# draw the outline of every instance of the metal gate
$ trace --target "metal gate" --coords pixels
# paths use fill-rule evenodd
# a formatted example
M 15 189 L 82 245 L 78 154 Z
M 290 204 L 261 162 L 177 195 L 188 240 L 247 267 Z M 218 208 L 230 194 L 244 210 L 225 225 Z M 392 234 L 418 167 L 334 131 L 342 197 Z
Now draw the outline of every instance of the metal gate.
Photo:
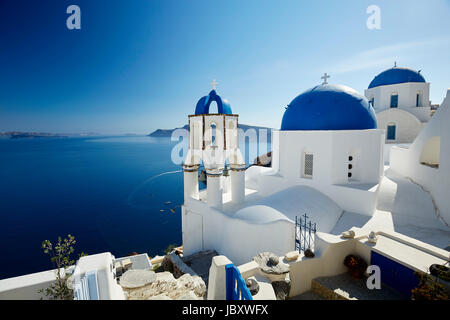
M 308 248 L 314 251 L 314 239 L 316 231 L 316 223 L 312 223 L 308 216 L 305 214 L 302 216 L 296 216 L 295 237 L 295 247 L 296 251 L 303 252 Z

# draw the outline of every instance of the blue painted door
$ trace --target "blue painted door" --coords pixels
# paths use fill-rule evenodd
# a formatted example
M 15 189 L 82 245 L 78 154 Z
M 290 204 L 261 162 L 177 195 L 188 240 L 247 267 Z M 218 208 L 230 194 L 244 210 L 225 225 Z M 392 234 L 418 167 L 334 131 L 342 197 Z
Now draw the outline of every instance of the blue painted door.
M 380 267 L 381 273 L 381 281 L 404 295 L 408 298 L 411 298 L 411 290 L 417 287 L 419 283 L 419 281 L 415 274 L 413 270 L 376 252 L 372 251 L 371 254 L 371 265 L 376 265 Z
M 393 108 L 397 108 L 398 106 L 398 95 L 391 95 L 390 107 Z
M 395 140 L 396 138 L 396 126 L 394 125 L 388 125 L 387 130 L 387 139 L 390 140 Z

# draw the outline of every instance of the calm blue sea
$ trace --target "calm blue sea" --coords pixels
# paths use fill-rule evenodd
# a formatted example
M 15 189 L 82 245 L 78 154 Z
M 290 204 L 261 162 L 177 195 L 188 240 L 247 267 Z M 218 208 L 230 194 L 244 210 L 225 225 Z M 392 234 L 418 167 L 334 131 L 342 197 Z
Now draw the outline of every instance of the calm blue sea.
M 171 162 L 171 152 L 176 143 L 166 138 L 134 137 L 113 137 L 109 138 L 80 138 L 0 139 L 0 279 L 46 270 L 53 267 L 48 258 L 41 250 L 41 242 L 47 239 L 55 243 L 58 236 L 74 235 L 77 241 L 76 250 L 92 254 L 109 251 L 117 257 L 129 255 L 133 252 L 147 253 L 151 256 L 162 253 L 169 244 L 182 245 L 180 205 L 183 201 L 183 181 L 181 167 Z

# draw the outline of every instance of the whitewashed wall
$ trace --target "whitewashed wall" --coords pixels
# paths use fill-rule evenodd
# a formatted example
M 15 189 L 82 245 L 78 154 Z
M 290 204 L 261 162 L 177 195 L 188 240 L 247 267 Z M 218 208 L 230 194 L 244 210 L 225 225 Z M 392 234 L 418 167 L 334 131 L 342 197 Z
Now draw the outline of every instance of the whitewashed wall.
M 194 200 L 190 201 L 189 208 L 183 206 L 182 211 L 183 245 L 183 250 L 185 255 L 189 255 L 204 250 L 215 250 L 221 254 L 226 256 L 236 264 L 241 264 L 250 260 L 256 255 L 261 252 L 270 251 L 280 255 L 295 249 L 295 224 L 285 220 L 275 221 L 270 223 L 260 224 L 250 222 L 235 218 L 208 206 L 202 202 Z M 262 237 L 261 235 L 272 235 Z
M 356 212 L 371 216 L 375 208 L 379 182 L 382 176 L 383 166 L 384 130 L 353 130 L 346 131 L 275 131 L 274 148 L 274 155 L 277 159 L 273 167 L 279 167 L 279 171 L 262 169 L 249 169 L 247 180 L 251 188 L 255 188 L 261 196 L 266 196 L 295 185 L 304 185 L 312 187 L 327 195 L 346 211 Z M 314 153 L 313 178 L 306 178 L 302 176 L 303 162 L 303 155 L 305 151 Z M 352 179 L 348 179 L 348 158 L 350 154 L 356 158 L 352 162 L 357 173 Z M 259 175 L 256 170 L 262 171 Z
M 450 132 L 449 128 L 450 118 L 450 90 L 448 90 L 447 95 L 443 102 L 429 122 L 423 129 L 409 149 L 398 147 L 392 147 L 390 157 L 390 163 L 392 170 L 410 178 L 430 192 L 436 204 L 439 209 L 439 213 L 449 226 L 450 222 Z M 420 163 L 422 153 L 426 145 L 434 137 L 440 137 L 440 151 L 439 168 L 433 168 Z
M 396 84 L 376 87 L 365 90 L 365 96 L 370 100 L 374 97 L 374 108 L 377 113 L 390 108 L 391 95 L 394 93 L 398 94 L 398 108 L 406 110 L 416 115 L 421 122 L 427 122 L 430 118 L 430 108 L 429 93 L 430 83 L 402 83 L 400 84 Z M 421 96 L 420 103 L 420 107 L 416 107 L 416 96 L 418 92 Z
M 422 122 L 413 114 L 409 112 L 402 109 L 394 108 L 389 108 L 377 113 L 377 120 L 379 129 L 387 130 L 388 124 L 395 124 L 396 128 L 396 140 L 386 140 L 386 143 L 412 143 L 417 136 L 420 132 L 423 126 Z

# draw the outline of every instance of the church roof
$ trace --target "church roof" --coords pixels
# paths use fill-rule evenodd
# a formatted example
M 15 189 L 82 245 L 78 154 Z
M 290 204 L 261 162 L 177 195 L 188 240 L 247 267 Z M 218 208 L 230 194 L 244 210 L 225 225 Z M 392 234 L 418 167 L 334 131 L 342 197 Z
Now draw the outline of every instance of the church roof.
M 228 100 L 224 99 L 223 99 L 218 95 L 217 94 L 215 90 L 213 89 L 209 94 L 209 95 L 202 97 L 198 102 L 196 106 L 195 114 L 197 115 L 204 114 L 209 114 L 209 109 L 212 102 L 216 102 L 217 103 L 218 111 L 219 114 L 232 114 L 232 112 L 230 104 Z
M 306 91 L 296 97 L 288 106 L 282 119 L 281 130 L 354 130 L 377 129 L 377 122 L 375 112 L 366 98 L 353 89 L 343 85 L 322 84 Z
M 422 82 L 422 83 L 426 82 L 423 76 L 417 71 L 407 68 L 397 67 L 393 67 L 378 74 L 370 83 L 368 89 L 380 86 L 396 84 L 412 82 Z
M 280 191 L 266 197 L 252 204 L 237 211 L 233 218 L 244 220 L 253 224 L 266 224 L 284 220 L 287 221 L 295 222 L 296 218 L 306 212 L 311 221 L 317 222 L 318 231 L 325 232 L 330 232 L 336 224 L 343 211 L 341 207 L 330 198 L 318 190 L 307 186 L 297 185 Z

